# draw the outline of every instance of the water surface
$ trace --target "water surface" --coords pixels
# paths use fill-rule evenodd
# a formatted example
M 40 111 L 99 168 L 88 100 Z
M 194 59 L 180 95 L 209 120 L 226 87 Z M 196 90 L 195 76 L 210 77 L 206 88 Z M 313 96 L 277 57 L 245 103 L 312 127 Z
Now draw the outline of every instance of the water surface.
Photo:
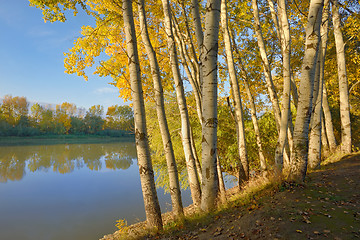
M 117 219 L 126 219 L 129 224 L 145 219 L 145 215 L 136 157 L 135 143 L 120 143 L 92 144 L 66 144 L 31 146 L 12 146 L 0 147 L 0 239 L 43 240 L 62 240 L 67 239 L 88 240 L 97 239 L 116 230 L 115 224 Z M 171 210 L 169 194 L 164 195 L 163 189 L 158 189 L 158 195 L 162 211 Z M 191 204 L 190 192 L 186 190 L 182 195 L 184 206 Z

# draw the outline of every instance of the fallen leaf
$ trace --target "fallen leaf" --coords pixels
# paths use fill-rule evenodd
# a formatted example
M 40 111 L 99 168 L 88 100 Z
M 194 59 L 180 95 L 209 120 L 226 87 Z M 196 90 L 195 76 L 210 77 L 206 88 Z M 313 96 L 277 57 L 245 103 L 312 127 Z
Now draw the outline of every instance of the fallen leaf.
M 222 234 L 221 232 L 216 232 L 212 234 L 214 235 L 212 236 L 218 236 Z
M 332 231 L 328 230 L 323 230 L 324 233 L 330 233 Z

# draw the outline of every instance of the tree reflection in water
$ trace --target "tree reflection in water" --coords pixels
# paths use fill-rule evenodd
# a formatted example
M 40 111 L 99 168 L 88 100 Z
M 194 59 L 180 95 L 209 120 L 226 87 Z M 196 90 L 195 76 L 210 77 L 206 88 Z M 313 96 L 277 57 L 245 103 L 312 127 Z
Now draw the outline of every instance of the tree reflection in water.
M 63 174 L 72 172 L 75 169 L 80 169 L 86 167 L 91 170 L 98 171 L 104 167 L 108 169 L 128 169 L 136 158 L 136 151 L 133 143 L 108 143 L 106 144 L 64 144 L 50 145 L 28 146 L 14 146 L 0 147 L 0 182 L 15 181 L 21 180 L 25 175 L 27 171 L 33 172 L 40 171 L 53 171 Z

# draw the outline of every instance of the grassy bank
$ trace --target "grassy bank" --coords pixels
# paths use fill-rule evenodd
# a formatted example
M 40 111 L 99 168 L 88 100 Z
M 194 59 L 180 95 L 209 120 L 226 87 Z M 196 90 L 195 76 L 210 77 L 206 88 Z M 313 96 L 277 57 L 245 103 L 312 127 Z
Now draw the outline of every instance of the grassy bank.
M 63 144 L 81 144 L 100 143 L 123 142 L 130 142 L 135 140 L 133 135 L 118 137 L 105 136 L 91 135 L 41 135 L 43 136 L 21 137 L 10 136 L 8 137 L 0 137 L 0 146 L 8 146 L 31 145 L 42 145 Z
M 181 221 L 173 221 L 170 213 L 163 214 L 164 230 L 157 233 L 147 232 L 145 222 L 140 223 L 123 228 L 114 234 L 106 236 L 102 240 L 135 239 L 305 239 L 360 239 L 360 184 L 360 152 L 350 155 L 344 156 L 336 155 L 326 161 L 320 170 L 313 171 L 308 174 L 304 185 L 296 186 L 285 183 L 278 179 L 267 180 L 261 177 L 253 180 L 240 192 L 233 188 L 227 192 L 228 202 L 220 205 L 219 209 L 208 214 L 197 213 L 190 207 L 185 212 L 186 218 Z

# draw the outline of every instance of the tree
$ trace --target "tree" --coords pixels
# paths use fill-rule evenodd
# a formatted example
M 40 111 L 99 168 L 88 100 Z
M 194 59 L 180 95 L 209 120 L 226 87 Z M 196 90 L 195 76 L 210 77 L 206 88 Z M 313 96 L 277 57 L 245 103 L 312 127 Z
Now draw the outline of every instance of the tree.
M 133 130 L 134 124 L 134 113 L 131 107 L 126 105 L 122 106 L 117 105 L 113 105 L 113 106 L 108 107 L 106 115 L 106 124 L 105 122 L 106 128 L 129 131 Z
M 143 93 L 141 84 L 140 69 L 137 47 L 137 43 L 134 24 L 132 5 L 132 1 L 128 0 L 123 0 L 122 7 L 125 30 L 127 50 L 128 61 L 132 93 L 132 97 L 134 109 L 135 129 L 135 134 L 138 162 L 139 170 L 143 196 L 148 227 L 151 228 L 162 229 L 162 224 L 161 213 L 156 191 L 154 179 L 154 174 L 150 154 L 146 125 Z
M 55 123 L 53 118 L 54 116 L 54 112 L 50 109 L 44 109 L 44 110 L 41 114 L 41 116 L 39 124 L 40 131 L 44 133 L 51 133 L 55 131 Z
M 321 135 L 325 130 L 322 126 L 322 106 L 324 79 L 324 67 L 325 61 L 328 36 L 329 5 L 329 1 L 327 0 L 324 3 L 324 7 L 322 19 L 322 23 L 320 28 L 320 32 L 321 38 L 317 64 L 316 68 L 316 77 L 317 81 L 315 81 L 316 85 L 314 88 L 313 109 L 313 113 L 311 121 L 310 137 L 309 144 L 309 154 L 308 158 L 309 163 L 309 167 L 313 169 L 320 167 L 321 157 L 321 141 L 327 142 L 327 138 L 323 139 Z
M 278 6 L 279 11 L 280 29 L 281 47 L 283 66 L 283 80 L 284 82 L 283 86 L 282 103 L 282 109 L 280 123 L 280 129 L 279 134 L 278 143 L 275 154 L 275 162 L 278 168 L 281 169 L 283 162 L 283 154 L 286 142 L 287 134 L 289 126 L 290 116 L 290 105 L 291 83 L 291 67 L 290 63 L 291 49 L 290 28 L 287 13 L 287 8 L 285 0 L 280 0 Z M 290 131 L 289 136 L 292 140 L 292 135 Z
M 169 185 L 173 211 L 176 217 L 181 218 L 184 214 L 183 208 L 177 167 L 171 138 L 167 121 L 165 110 L 164 101 L 164 97 L 160 74 L 160 71 L 157 58 L 149 37 L 145 13 L 145 7 L 144 0 L 140 0 L 138 5 L 140 22 L 141 27 L 142 31 L 141 32 L 142 40 L 148 55 L 151 68 L 152 68 L 152 75 L 154 84 L 156 107 L 157 115 L 162 138 L 164 151 L 166 159 L 169 178 Z
M 209 0 L 206 5 L 205 26 L 203 43 L 201 46 L 201 51 L 202 77 L 203 81 L 202 90 L 202 99 L 203 103 L 202 108 L 202 114 L 203 118 L 202 125 L 202 185 L 201 208 L 204 211 L 208 211 L 214 208 L 218 190 L 217 161 L 216 154 L 217 156 L 217 126 L 218 122 L 217 117 L 217 73 L 218 43 L 218 39 L 220 16 L 220 10 L 221 0 Z
M 9 95 L 6 95 L 3 100 L 3 102 L 1 106 L 2 110 L 2 114 L 7 122 L 11 125 L 15 126 L 18 122 L 20 120 L 21 116 L 26 116 L 28 113 L 28 105 L 29 105 L 25 97 L 17 97 L 19 96 L 13 97 Z
M 86 132 L 92 134 L 93 134 L 103 129 L 104 121 L 102 118 L 103 111 L 103 107 L 100 105 L 93 105 L 87 111 L 83 121 L 85 126 Z
M 340 99 L 341 129 L 341 151 L 345 153 L 351 153 L 351 146 L 352 148 L 351 139 L 351 122 L 350 117 L 349 94 L 347 75 L 346 68 L 345 50 L 344 48 L 345 44 L 344 42 L 340 24 L 340 19 L 338 1 L 334 0 L 332 6 L 332 14 L 333 20 L 336 49 L 337 63 L 338 68 L 339 90 Z
M 44 110 L 44 108 L 38 103 L 36 103 L 31 106 L 31 112 L 34 123 L 34 124 L 36 127 L 39 123 L 41 119 L 41 115 Z
M 162 0 L 164 14 L 165 20 L 165 29 L 167 36 L 168 47 L 170 56 L 171 71 L 173 75 L 178 105 L 180 113 L 181 125 L 181 134 L 184 152 L 185 154 L 187 168 L 190 188 L 193 202 L 197 208 L 200 206 L 201 196 L 201 190 L 199 181 L 196 169 L 194 152 L 193 152 L 191 144 L 191 129 L 185 95 L 183 84 L 178 63 L 178 57 L 175 42 L 172 26 L 171 16 L 171 12 L 169 0 Z
M 238 139 L 238 147 L 240 159 L 239 182 L 239 187 L 246 181 L 249 179 L 249 165 L 247 155 L 246 143 L 245 136 L 245 129 L 244 124 L 242 103 L 239 86 L 238 77 L 237 79 L 232 50 L 230 33 L 228 25 L 227 8 L 227 4 L 226 0 L 221 0 L 221 22 L 225 47 L 226 57 L 228 68 L 231 87 L 232 91 L 232 95 L 234 100 L 235 110 L 236 127 Z
M 311 0 L 308 15 L 308 22 L 306 26 L 305 53 L 302 66 L 301 79 L 299 90 L 299 97 L 296 118 L 294 132 L 294 144 L 291 157 L 291 165 L 289 177 L 289 180 L 299 182 L 303 182 L 306 175 L 308 155 L 308 136 L 312 105 L 313 90 L 316 66 L 316 61 L 319 50 L 320 32 L 320 28 L 323 6 L 323 0 Z

